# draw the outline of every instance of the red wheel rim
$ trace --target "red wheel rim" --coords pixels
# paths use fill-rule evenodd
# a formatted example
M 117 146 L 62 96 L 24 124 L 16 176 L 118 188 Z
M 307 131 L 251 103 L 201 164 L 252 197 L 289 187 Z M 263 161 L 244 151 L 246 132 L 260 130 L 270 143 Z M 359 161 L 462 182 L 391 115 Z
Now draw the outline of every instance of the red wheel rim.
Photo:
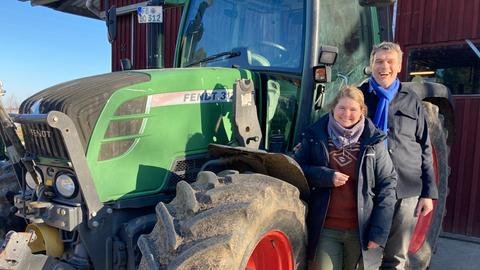
M 409 253 L 415 253 L 419 251 L 423 245 L 427 237 L 435 210 L 436 210 L 436 202 L 434 199 L 433 204 L 433 209 L 428 215 L 424 216 L 419 216 L 414 232 L 414 233 L 409 246 Z M 438 164 L 437 157 L 435 149 L 432 144 L 433 167 L 434 166 L 435 180 L 437 187 L 439 183 L 438 170 Z
M 270 231 L 262 237 L 256 245 L 254 250 L 250 256 L 245 270 L 260 270 L 264 269 L 277 270 L 294 270 L 294 265 L 292 253 L 292 248 L 290 242 L 285 234 L 279 231 Z

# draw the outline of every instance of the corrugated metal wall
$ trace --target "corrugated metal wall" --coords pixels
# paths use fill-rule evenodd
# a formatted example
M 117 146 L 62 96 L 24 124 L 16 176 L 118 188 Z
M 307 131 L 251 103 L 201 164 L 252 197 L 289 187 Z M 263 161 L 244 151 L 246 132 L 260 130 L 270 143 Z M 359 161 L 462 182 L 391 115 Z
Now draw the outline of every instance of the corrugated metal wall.
M 405 53 L 403 59 L 404 66 L 403 71 L 400 75 L 404 81 L 407 77 L 405 71 L 406 71 L 408 51 L 414 48 L 420 48 L 424 47 L 453 45 L 460 44 L 465 44 L 465 39 L 469 39 L 477 42 L 480 40 L 480 13 L 480 0 L 398 0 L 396 29 L 395 30 L 395 40 L 400 44 Z
M 455 142 L 451 150 L 450 162 L 452 173 L 449 179 L 449 195 L 447 199 L 447 214 L 444 221 L 444 231 L 454 233 L 480 237 L 480 110 L 480 96 L 454 96 L 455 110 Z M 480 0 L 398 0 L 397 16 L 396 41 L 400 43 L 405 53 L 403 70 L 406 70 L 408 52 L 414 48 L 432 47 L 442 45 L 465 44 L 465 38 L 477 42 L 480 38 Z M 402 74 L 404 80 L 406 74 Z
M 473 236 L 480 236 L 480 143 L 479 139 L 480 129 L 480 109 L 480 96 L 454 96 L 455 105 L 456 135 L 455 144 L 451 151 L 450 165 L 452 166 L 452 172 L 449 185 L 450 191 L 447 203 L 447 215 L 444 221 L 444 230 L 448 232 Z
M 120 70 L 120 59 L 128 59 L 132 60 L 132 65 L 134 65 L 134 60 L 132 56 L 132 49 L 131 36 L 134 30 L 132 26 L 132 17 L 131 13 L 126 15 L 120 16 L 117 17 L 117 31 L 116 38 L 112 44 L 112 71 L 116 71 Z
M 164 10 L 164 43 L 165 49 L 164 53 L 165 67 L 171 67 L 173 66 L 175 50 L 179 25 L 180 25 L 183 10 L 183 6 L 175 6 L 171 7 L 166 7 Z
M 398 0 L 397 15 L 397 27 L 395 35 L 398 42 L 406 47 L 417 45 L 436 44 L 446 42 L 458 41 L 463 42 L 465 38 L 476 39 L 480 39 L 480 0 Z
M 127 58 L 131 60 L 133 69 L 144 69 L 147 65 L 147 28 L 146 24 L 139 24 L 136 12 L 125 14 L 117 17 L 117 35 L 115 40 L 112 44 L 112 71 L 116 71 L 121 70 L 120 59 Z M 163 10 L 164 44 L 164 63 L 165 67 L 172 67 L 174 58 L 175 48 L 177 35 L 183 9 L 183 6 L 164 6 Z M 111 4 L 120 7 L 143 2 L 136 0 L 118 0 Z

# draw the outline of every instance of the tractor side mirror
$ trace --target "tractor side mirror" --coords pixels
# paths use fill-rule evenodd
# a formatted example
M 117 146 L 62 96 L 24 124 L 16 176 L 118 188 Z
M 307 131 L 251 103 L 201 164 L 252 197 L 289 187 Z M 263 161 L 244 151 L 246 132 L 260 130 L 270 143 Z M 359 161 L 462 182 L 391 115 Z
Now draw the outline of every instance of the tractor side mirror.
M 359 0 L 359 4 L 362 6 L 372 6 L 379 7 L 388 6 L 394 4 L 395 0 Z
M 111 44 L 116 38 L 117 30 L 117 19 L 116 8 L 117 7 L 113 6 L 106 12 L 106 16 L 105 18 L 108 31 L 108 39 Z

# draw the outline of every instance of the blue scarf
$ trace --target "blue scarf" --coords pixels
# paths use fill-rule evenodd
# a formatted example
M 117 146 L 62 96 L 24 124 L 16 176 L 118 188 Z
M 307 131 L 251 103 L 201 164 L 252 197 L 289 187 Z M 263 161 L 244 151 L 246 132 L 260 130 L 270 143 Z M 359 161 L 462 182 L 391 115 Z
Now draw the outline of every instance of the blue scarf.
M 376 111 L 374 117 L 373 121 L 376 127 L 387 133 L 388 129 L 388 119 L 389 105 L 390 103 L 396 95 L 400 86 L 400 82 L 397 78 L 391 86 L 386 89 L 379 85 L 371 75 L 369 82 L 369 92 L 373 91 L 378 98 L 378 102 Z

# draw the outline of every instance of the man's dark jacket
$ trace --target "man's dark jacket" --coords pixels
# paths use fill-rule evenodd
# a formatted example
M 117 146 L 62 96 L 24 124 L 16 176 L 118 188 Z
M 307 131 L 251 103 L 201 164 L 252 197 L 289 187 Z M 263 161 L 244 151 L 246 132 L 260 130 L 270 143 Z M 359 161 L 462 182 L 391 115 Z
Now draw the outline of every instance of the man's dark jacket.
M 432 159 L 432 149 L 427 126 L 427 122 L 422 104 L 417 95 L 411 90 L 401 84 L 397 94 L 392 101 L 389 106 L 388 127 L 387 138 L 389 152 L 398 175 L 397 192 L 397 199 L 405 198 L 417 196 L 434 199 L 438 199 L 438 192 L 436 187 Z M 366 103 L 368 108 L 368 115 L 372 120 L 375 114 L 378 102 L 378 98 L 374 93 L 369 91 L 369 82 L 363 84 L 360 88 L 364 94 Z
M 368 241 L 374 241 L 384 247 L 388 237 L 394 210 L 396 177 L 393 165 L 384 144 L 385 134 L 376 128 L 370 120 L 366 119 L 364 130 L 360 138 L 360 152 L 357 161 L 357 187 L 356 191 L 359 232 L 365 269 L 377 269 L 381 262 L 382 248 L 367 249 Z M 334 170 L 327 167 L 329 163 L 327 126 L 328 122 L 328 115 L 325 116 L 308 128 L 302 135 L 301 147 L 294 156 L 302 168 L 309 183 L 311 191 L 307 221 L 309 242 L 308 247 L 308 256 L 309 260 L 313 259 L 320 235 L 326 216 L 332 190 Z

